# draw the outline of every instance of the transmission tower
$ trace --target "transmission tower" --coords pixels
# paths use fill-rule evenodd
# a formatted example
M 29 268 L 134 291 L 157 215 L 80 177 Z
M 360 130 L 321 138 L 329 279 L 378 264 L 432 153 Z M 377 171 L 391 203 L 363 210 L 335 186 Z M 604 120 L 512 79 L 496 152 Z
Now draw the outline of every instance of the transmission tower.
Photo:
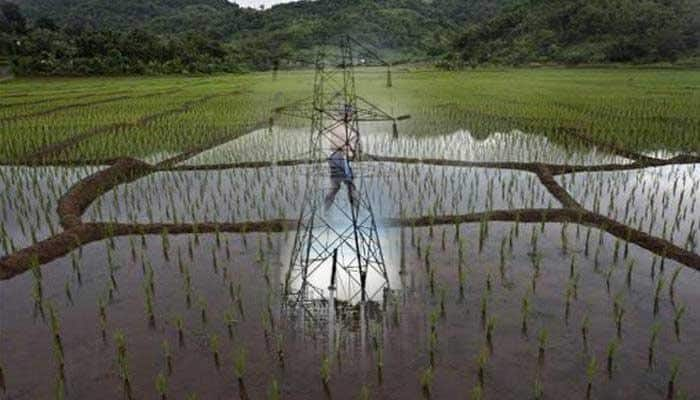
M 308 149 L 309 163 L 304 198 L 283 287 L 286 305 L 294 310 L 301 309 L 308 314 L 319 315 L 313 311 L 322 308 L 344 306 L 350 307 L 368 302 L 382 302 L 391 287 L 374 215 L 368 194 L 365 189 L 365 172 L 353 171 L 353 162 L 362 158 L 361 123 L 385 121 L 392 122 L 396 133 L 396 121 L 407 117 L 395 118 L 357 94 L 355 66 L 366 65 L 369 57 L 389 68 L 376 54 L 349 36 L 341 38 L 339 53 L 329 54 L 321 51 L 316 55 L 313 97 L 276 109 L 281 114 L 310 119 L 311 126 Z M 387 86 L 391 86 L 391 71 L 387 69 Z M 341 177 L 337 178 L 338 170 L 342 168 Z

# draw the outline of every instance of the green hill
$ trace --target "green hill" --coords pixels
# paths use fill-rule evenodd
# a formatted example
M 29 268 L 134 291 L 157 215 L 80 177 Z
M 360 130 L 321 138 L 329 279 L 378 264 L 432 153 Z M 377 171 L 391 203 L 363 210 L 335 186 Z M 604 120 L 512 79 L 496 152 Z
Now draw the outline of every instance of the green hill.
M 246 8 L 220 0 L 0 0 L 0 54 L 9 55 L 19 74 L 121 74 L 236 71 L 246 69 L 265 69 L 308 53 L 319 46 L 334 42 L 340 35 L 349 34 L 377 49 L 393 62 L 430 60 L 451 66 L 475 65 L 484 63 L 515 64 L 546 62 L 573 64 L 587 63 L 672 61 L 697 56 L 700 39 L 700 0 L 306 0 L 274 6 L 263 11 Z

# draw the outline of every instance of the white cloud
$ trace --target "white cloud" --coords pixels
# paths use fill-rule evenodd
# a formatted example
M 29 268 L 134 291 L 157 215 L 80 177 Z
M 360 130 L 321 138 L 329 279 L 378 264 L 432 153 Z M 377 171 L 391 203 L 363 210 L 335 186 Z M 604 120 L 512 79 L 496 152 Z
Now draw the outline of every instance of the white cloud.
M 252 7 L 257 8 L 261 5 L 264 5 L 266 8 L 276 4 L 292 2 L 293 1 L 299 1 L 297 0 L 228 0 L 235 3 L 242 7 Z

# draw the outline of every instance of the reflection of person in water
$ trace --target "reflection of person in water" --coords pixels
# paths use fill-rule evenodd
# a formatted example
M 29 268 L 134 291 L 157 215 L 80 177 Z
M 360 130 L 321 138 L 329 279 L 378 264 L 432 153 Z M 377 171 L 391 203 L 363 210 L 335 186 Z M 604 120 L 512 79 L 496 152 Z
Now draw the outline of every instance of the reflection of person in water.
M 330 171 L 331 185 L 331 189 L 325 199 L 325 209 L 328 210 L 333 203 L 337 194 L 340 190 L 342 183 L 346 185 L 351 206 L 355 206 L 355 188 L 353 180 L 354 178 L 349 159 L 355 153 L 349 138 L 349 133 L 351 129 L 348 125 L 352 119 L 352 107 L 346 106 L 338 114 L 337 119 L 338 125 L 331 132 L 330 142 L 332 152 L 328 158 L 328 163 Z

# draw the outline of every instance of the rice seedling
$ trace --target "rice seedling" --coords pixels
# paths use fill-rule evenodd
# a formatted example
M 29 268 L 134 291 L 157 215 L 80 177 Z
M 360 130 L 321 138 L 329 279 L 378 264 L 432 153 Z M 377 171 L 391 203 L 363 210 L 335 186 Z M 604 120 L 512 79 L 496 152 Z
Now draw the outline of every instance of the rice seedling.
M 482 400 L 483 398 L 483 391 L 482 386 L 476 385 L 472 390 L 470 395 L 470 399 L 473 400 Z
M 655 316 L 658 314 L 659 310 L 659 303 L 661 291 L 662 291 L 665 283 L 664 277 L 660 277 L 657 283 L 654 294 L 653 311 L 653 315 Z
M 479 387 L 483 389 L 485 386 L 485 370 L 488 360 L 489 352 L 487 348 L 483 348 L 480 352 L 477 358 L 477 374 Z
M 117 331 L 114 336 L 117 353 L 117 363 L 119 374 L 121 380 L 124 393 L 127 398 L 131 399 L 132 396 L 131 391 L 131 380 L 129 370 L 128 356 L 125 336 L 119 331 Z
M 321 380 L 326 391 L 329 391 L 330 373 L 331 373 L 330 368 L 330 361 L 328 357 L 326 356 L 325 355 L 321 361 L 320 374 Z
M 533 384 L 533 389 L 534 393 L 533 395 L 535 400 L 542 400 L 544 396 L 544 389 L 541 381 L 540 378 L 535 378 L 535 380 Z
M 677 340 L 680 341 L 680 321 L 683 316 L 685 313 L 686 309 L 685 305 L 676 305 L 678 306 L 674 306 L 674 329 L 675 335 Z
M 582 341 L 584 349 L 584 351 L 586 351 L 588 347 L 588 336 L 590 328 L 590 319 L 587 313 L 584 317 L 581 327 Z
M 237 379 L 239 383 L 243 382 L 243 378 L 246 370 L 246 361 L 247 353 L 244 347 L 238 347 L 237 351 L 235 351 L 233 356 L 234 358 L 234 374 Z
M 675 298 L 674 293 L 675 295 L 675 283 L 681 271 L 682 267 L 679 266 L 673 273 L 670 280 L 669 287 L 669 296 L 672 302 L 674 302 Z
M 661 324 L 659 322 L 655 322 L 652 326 L 651 331 L 651 335 L 650 340 L 648 346 L 648 369 L 652 369 L 654 364 L 655 358 L 655 352 L 656 344 L 658 340 L 658 335 L 661 328 Z
M 617 339 L 613 339 L 608 343 L 606 352 L 607 356 L 607 370 L 609 379 L 612 379 L 613 375 L 613 371 L 615 366 L 614 361 L 615 355 L 617 354 L 619 347 L 619 342 Z
M 538 334 L 538 360 L 539 364 L 543 364 L 545 357 L 545 349 L 546 351 L 549 336 L 548 332 L 545 328 L 541 328 Z
M 676 382 L 678 376 L 680 372 L 680 361 L 676 359 L 677 360 L 673 360 L 671 368 L 671 374 L 668 381 L 667 388 L 667 399 L 673 399 L 675 394 L 675 390 Z
M 528 331 L 528 318 L 531 312 L 531 308 L 530 299 L 527 292 L 522 298 L 521 307 L 521 333 L 527 337 Z
M 167 379 L 165 375 L 161 372 L 160 371 L 156 378 L 155 382 L 156 390 L 161 400 L 166 400 L 167 398 Z
M 428 366 L 428 367 L 424 369 L 421 373 L 420 378 L 420 385 L 423 392 L 426 397 L 430 397 L 431 390 L 434 378 L 434 372 L 432 366 Z
M 209 346 L 211 351 L 213 355 L 215 365 L 217 369 L 220 367 L 219 343 L 219 339 L 216 334 L 212 334 L 209 339 Z
M 490 351 L 493 352 L 493 332 L 495 329 L 495 317 L 491 316 L 493 317 L 489 317 L 486 328 L 486 341 Z
M 360 400 L 369 400 L 370 398 L 370 394 L 369 389 L 364 383 L 361 387 L 360 392 L 358 398 Z
M 267 398 L 269 400 L 280 400 L 281 398 L 281 392 L 279 386 L 279 385 L 276 379 L 273 379 L 268 389 L 268 393 Z
M 598 367 L 597 362 L 595 356 L 591 356 L 587 365 L 586 370 L 587 387 L 586 390 L 586 399 L 588 400 L 591 398 L 593 386 L 593 382 L 597 373 Z

